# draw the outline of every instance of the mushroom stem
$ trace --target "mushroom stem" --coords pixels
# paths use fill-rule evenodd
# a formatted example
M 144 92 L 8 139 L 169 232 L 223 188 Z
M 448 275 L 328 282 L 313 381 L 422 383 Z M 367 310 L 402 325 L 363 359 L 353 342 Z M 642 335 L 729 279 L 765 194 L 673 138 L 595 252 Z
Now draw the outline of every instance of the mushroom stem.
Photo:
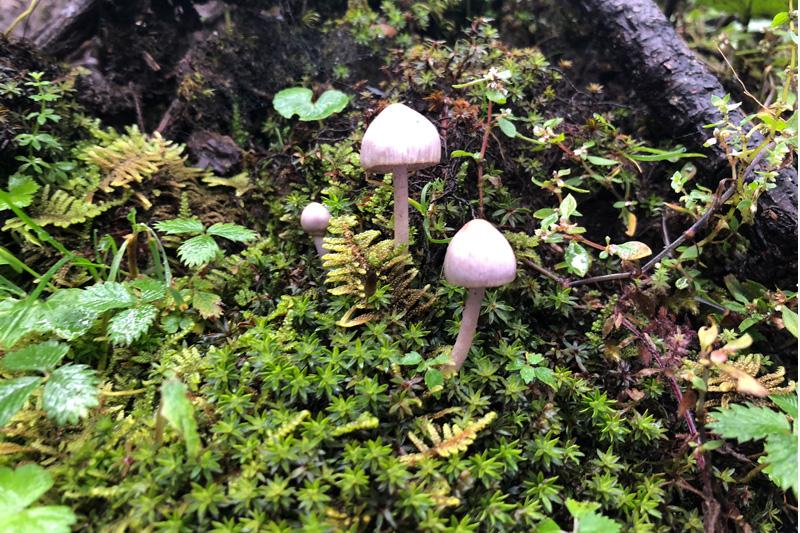
M 323 235 L 314 235 L 312 236 L 319 258 L 328 253 L 328 252 L 323 245 Z
M 399 166 L 392 169 L 393 178 L 394 200 L 394 225 L 395 235 L 394 240 L 396 246 L 409 243 L 408 199 L 408 175 L 406 166 Z
M 464 306 L 460 328 L 454 345 L 451 354 L 455 370 L 459 370 L 465 361 L 471 346 L 475 334 L 480 313 L 482 300 L 485 292 L 485 288 L 479 287 L 477 288 L 470 288 Z

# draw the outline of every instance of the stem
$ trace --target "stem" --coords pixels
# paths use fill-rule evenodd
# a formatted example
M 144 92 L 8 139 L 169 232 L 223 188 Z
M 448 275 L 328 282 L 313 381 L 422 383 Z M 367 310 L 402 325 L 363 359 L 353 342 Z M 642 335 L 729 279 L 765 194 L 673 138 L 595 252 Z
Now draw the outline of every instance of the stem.
M 492 110 L 493 102 L 488 99 L 487 112 L 487 119 L 484 128 L 484 133 L 480 153 L 480 158 L 477 163 L 477 180 L 479 199 L 479 218 L 485 218 L 484 211 L 483 163 L 488 146 L 488 142 L 492 124 Z
M 408 202 L 408 176 L 406 167 L 395 167 L 392 172 L 393 176 L 394 202 L 394 209 L 395 247 L 403 244 L 407 245 L 409 241 Z
M 328 252 L 323 245 L 323 235 L 314 235 L 312 236 L 317 252 L 320 257 L 327 254 Z
M 460 369 L 465 361 L 472 343 L 477 328 L 477 324 L 481 309 L 482 300 L 486 289 L 480 286 L 479 288 L 470 288 L 464 306 L 461 325 L 454 345 L 451 354 L 454 366 L 456 371 Z
M 8 38 L 14 30 L 16 26 L 29 17 L 37 5 L 39 0 L 31 0 L 27 8 L 15 18 L 9 26 L 4 33 L 4 36 Z

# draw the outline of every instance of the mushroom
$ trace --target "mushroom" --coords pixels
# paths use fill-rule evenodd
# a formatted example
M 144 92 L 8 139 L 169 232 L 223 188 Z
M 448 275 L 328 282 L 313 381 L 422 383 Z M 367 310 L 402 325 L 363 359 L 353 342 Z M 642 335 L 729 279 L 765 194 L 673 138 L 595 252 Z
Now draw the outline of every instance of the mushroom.
M 314 241 L 318 255 L 321 257 L 328 252 L 323 246 L 323 237 L 326 231 L 331 215 L 327 208 L 323 205 L 317 202 L 310 202 L 303 210 L 301 214 L 300 221 L 302 227 L 305 232 L 311 235 Z
M 444 275 L 449 283 L 467 288 L 468 294 L 464 307 L 460 329 L 451 353 L 455 370 L 460 369 L 468 354 L 476 330 L 485 288 L 504 285 L 514 280 L 516 276 L 516 258 L 510 245 L 503 235 L 490 223 L 482 219 L 474 219 L 463 226 L 456 234 L 448 245 L 444 262 Z
M 363 137 L 360 154 L 361 164 L 368 172 L 387 173 L 391 172 L 393 176 L 394 198 L 394 215 L 395 245 L 408 244 L 408 172 L 432 166 L 440 162 L 441 156 L 441 140 L 435 126 L 421 114 L 400 103 L 396 103 L 388 106 L 374 119 L 367 129 Z

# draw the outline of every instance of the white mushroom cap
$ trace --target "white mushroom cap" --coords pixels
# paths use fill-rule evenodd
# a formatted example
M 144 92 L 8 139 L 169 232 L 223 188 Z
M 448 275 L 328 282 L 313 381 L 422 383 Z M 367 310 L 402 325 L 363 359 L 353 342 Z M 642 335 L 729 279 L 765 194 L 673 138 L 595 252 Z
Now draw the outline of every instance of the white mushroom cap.
M 444 262 L 444 277 L 452 284 L 468 288 L 495 287 L 507 284 L 516 278 L 516 258 L 510 245 L 503 235 L 490 223 L 482 219 L 474 219 L 463 226 L 456 234 L 448 245 Z
M 300 221 L 302 227 L 305 232 L 312 235 L 320 235 L 324 234 L 327 228 L 331 215 L 325 206 L 317 202 L 311 202 L 302 210 Z
M 394 167 L 406 167 L 409 172 L 435 165 L 441 160 L 441 140 L 435 126 L 425 116 L 402 104 L 396 103 L 388 106 L 374 119 L 367 129 L 363 137 L 360 154 L 361 164 L 366 170 L 381 173 L 391 172 Z

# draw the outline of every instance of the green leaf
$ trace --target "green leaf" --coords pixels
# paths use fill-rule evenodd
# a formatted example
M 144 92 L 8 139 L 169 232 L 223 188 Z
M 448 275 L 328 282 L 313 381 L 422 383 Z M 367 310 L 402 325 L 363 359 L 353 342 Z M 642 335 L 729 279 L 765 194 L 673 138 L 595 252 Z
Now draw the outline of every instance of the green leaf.
M 549 518 L 546 518 L 536 524 L 535 533 L 562 533 L 562 530 L 555 521 Z
M 535 379 L 536 373 L 534 367 L 529 365 L 525 365 L 520 368 L 520 376 L 524 383 L 529 384 Z
M 236 242 L 247 242 L 256 238 L 257 234 L 256 232 L 240 225 L 229 223 L 216 223 L 206 230 L 208 234 L 218 236 Z
M 798 397 L 796 391 L 795 393 L 770 395 L 769 399 L 773 401 L 782 411 L 790 416 L 797 421 L 798 413 Z
M 23 208 L 29 206 L 33 201 L 35 193 L 39 190 L 40 186 L 31 178 L 27 176 L 13 175 L 9 178 L 8 189 L 5 193 L 12 205 L 19 208 Z M 5 201 L 0 200 L 0 211 L 11 209 Z
M 52 477 L 44 468 L 35 464 L 26 464 L 14 470 L 4 467 L 0 468 L 0 531 L 7 533 L 68 533 L 71 525 L 77 521 L 73 512 L 67 506 L 46 506 L 27 508 L 48 491 L 53 485 Z
M 536 367 L 534 373 L 536 378 L 540 381 L 551 387 L 553 390 L 557 390 L 557 386 L 555 378 L 555 373 L 550 368 L 544 367 Z
M 582 277 L 587 274 L 592 263 L 592 259 L 587 250 L 575 241 L 570 241 L 564 256 L 568 271 L 573 274 Z
M 37 377 L 21 377 L 16 379 L 0 381 L 0 427 L 5 426 L 11 419 L 24 405 L 27 399 L 42 379 Z
M 31 345 L 24 348 L 7 354 L 1 361 L 3 367 L 9 370 L 16 371 L 38 371 L 43 372 L 48 371 L 55 367 L 67 353 L 69 349 L 68 345 L 54 341 L 48 341 L 42 343 Z
M 497 104 L 502 105 L 506 104 L 507 100 L 506 95 L 502 91 L 495 89 L 487 89 L 485 93 L 487 99 Z
M 648 245 L 638 241 L 629 241 L 619 245 L 612 244 L 609 248 L 609 252 L 619 257 L 624 260 L 631 261 L 640 259 L 652 255 L 652 251 Z
M 45 384 L 43 396 L 43 406 L 49 417 L 55 420 L 59 424 L 69 423 L 74 424 L 87 415 L 90 409 L 98 405 L 98 386 L 99 381 L 94 370 L 85 365 L 67 364 L 56 369 Z
M 63 289 L 57 291 L 44 303 L 42 324 L 47 331 L 51 331 L 63 339 L 69 341 L 76 339 L 90 330 L 97 317 L 98 313 L 84 305 L 82 301 L 84 291 L 80 289 Z
M 0 301 L 0 347 L 7 350 L 12 348 L 18 341 L 31 333 L 48 331 L 43 323 L 44 315 L 43 305 L 40 301 L 14 300 L 10 298 Z
M 185 265 L 191 268 L 206 264 L 214 259 L 220 251 L 220 248 L 210 235 L 199 235 L 189 239 L 180 245 L 178 249 L 178 256 Z
M 759 407 L 749 404 L 745 405 L 733 404 L 728 409 L 716 409 L 711 416 L 715 419 L 707 425 L 714 432 L 726 438 L 735 439 L 741 443 L 753 440 L 763 439 L 772 434 L 790 432 L 789 422 L 784 414 L 765 407 Z
M 798 337 L 798 315 L 787 306 L 782 304 L 782 319 L 785 327 L 793 336 Z
M 616 160 L 596 156 L 588 155 L 587 160 L 594 165 L 599 166 L 611 166 L 618 165 L 620 162 Z
M 187 395 L 187 387 L 181 382 L 174 378 L 163 382 L 161 389 L 161 402 L 160 415 L 168 422 L 170 426 L 178 432 L 186 442 L 187 450 L 190 456 L 195 456 L 199 453 L 201 444 L 194 415 L 194 409 Z
M 789 433 L 781 433 L 768 436 L 764 449 L 767 454 L 759 459 L 759 463 L 767 463 L 764 472 L 777 486 L 784 490 L 791 488 L 796 495 L 798 491 L 798 465 L 797 461 L 798 449 L 797 435 Z
M 451 152 L 450 158 L 454 158 L 463 157 L 468 157 L 473 159 L 477 161 L 481 160 L 481 152 L 470 152 L 462 150 L 455 150 Z
M 774 16 L 771 24 L 771 28 L 777 28 L 789 22 L 790 18 L 789 13 L 785 11 L 781 11 L 783 12 L 778 13 Z
M 424 380 L 426 385 L 428 389 L 432 391 L 438 387 L 440 387 L 444 381 L 444 377 L 443 373 L 439 370 L 434 368 L 429 368 L 426 372 L 424 376 Z
M 324 92 L 315 103 L 312 103 L 313 93 L 310 89 L 299 87 L 283 89 L 274 95 L 273 102 L 273 107 L 284 118 L 290 119 L 296 114 L 301 121 L 309 121 L 322 120 L 333 114 L 341 111 L 349 104 L 349 96 L 337 90 L 329 90 Z
M 86 308 L 99 314 L 112 309 L 127 308 L 136 304 L 136 299 L 122 283 L 114 282 L 98 283 L 85 289 L 82 294 L 80 300 L 80 304 Z
M 220 296 L 214 293 L 199 291 L 194 291 L 192 297 L 192 305 L 200 314 L 204 318 L 208 319 L 218 317 L 221 315 L 223 310 L 221 305 L 222 301 Z
M 738 16 L 742 20 L 749 18 L 768 17 L 772 17 L 778 13 L 786 10 L 787 4 L 786 0 L 697 0 L 696 6 L 709 6 L 724 12 Z
M 565 502 L 568 510 L 575 520 L 575 526 L 574 531 L 581 533 L 618 533 L 621 529 L 620 524 L 596 512 L 600 508 L 600 504 L 592 502 L 579 502 L 568 498 Z
M 576 212 L 577 208 L 577 203 L 574 197 L 569 193 L 562 201 L 559 207 L 559 211 L 562 218 L 568 219 Z
M 193 233 L 202 233 L 206 230 L 203 224 L 199 219 L 191 219 L 179 218 L 177 219 L 161 221 L 155 224 L 155 227 L 160 231 L 169 235 Z
M 73 511 L 68 506 L 39 506 L 8 516 L 0 516 L 0 531 L 7 533 L 69 533 L 72 525 L 76 523 L 77 519 Z
M 166 294 L 166 286 L 161 281 L 149 278 L 141 278 L 130 282 L 129 286 L 138 291 L 138 298 L 141 303 L 151 303 L 163 299 Z
M 407 353 L 402 357 L 398 360 L 398 364 L 405 366 L 416 365 L 420 363 L 423 359 L 421 355 L 415 351 Z
M 154 321 L 158 313 L 157 308 L 152 305 L 147 304 L 141 306 L 129 309 L 121 312 L 112 317 L 108 324 L 107 334 L 113 343 L 117 345 L 128 346 L 141 337 L 150 327 Z
M 517 135 L 517 130 L 515 124 L 506 118 L 500 117 L 497 122 L 499 128 L 507 137 L 511 138 L 515 138 Z

